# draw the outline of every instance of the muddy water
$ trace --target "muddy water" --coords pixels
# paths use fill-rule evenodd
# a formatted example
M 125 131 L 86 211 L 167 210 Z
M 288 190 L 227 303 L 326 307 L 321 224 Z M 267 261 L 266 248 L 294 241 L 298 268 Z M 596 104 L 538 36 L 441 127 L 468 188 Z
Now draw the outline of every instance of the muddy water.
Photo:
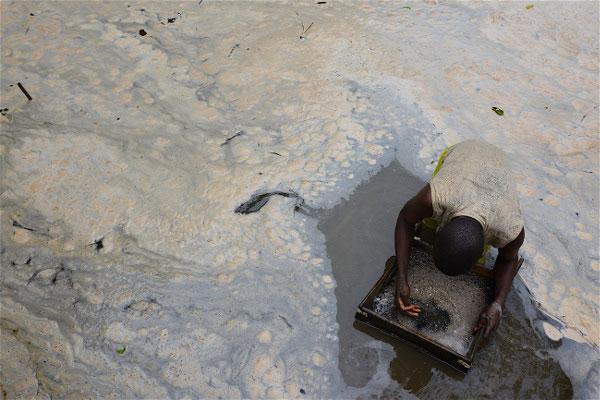
M 386 259 L 394 254 L 393 233 L 397 214 L 405 202 L 425 184 L 411 175 L 394 161 L 366 182 L 359 186 L 352 196 L 334 208 L 321 212 L 319 227 L 326 237 L 327 249 L 337 284 L 336 293 L 338 307 L 337 316 L 340 348 L 339 367 L 346 384 L 358 388 L 366 386 L 384 358 L 380 352 L 394 352 L 395 356 L 387 367 L 388 374 L 402 389 L 395 385 L 371 394 L 371 398 L 397 398 L 405 389 L 424 399 L 449 398 L 554 398 L 567 399 L 572 397 L 572 385 L 556 361 L 548 358 L 547 351 L 552 344 L 537 335 L 526 318 L 520 299 L 512 291 L 507 300 L 507 311 L 499 329 L 477 354 L 471 371 L 465 375 L 423 353 L 412 344 L 392 339 L 354 320 L 356 307 L 383 271 Z M 387 343 L 382 349 L 371 345 L 375 340 Z

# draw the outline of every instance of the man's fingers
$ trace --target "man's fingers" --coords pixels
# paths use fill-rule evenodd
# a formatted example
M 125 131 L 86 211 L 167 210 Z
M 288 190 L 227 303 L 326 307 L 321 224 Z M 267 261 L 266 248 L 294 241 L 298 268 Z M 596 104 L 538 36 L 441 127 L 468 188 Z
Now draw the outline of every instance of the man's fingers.
M 414 304 L 406 304 L 400 299 L 399 303 L 399 307 L 404 311 L 420 311 L 420 307 L 418 305 Z
M 494 330 L 497 329 L 500 323 L 500 318 L 496 318 L 498 319 L 495 319 L 494 324 L 493 330 L 494 328 Z
M 412 305 L 406 306 L 401 303 L 399 305 L 401 310 L 406 314 L 415 317 L 419 315 L 420 311 L 421 311 L 419 307 L 415 305 Z
M 488 319 L 486 315 L 481 315 L 477 324 L 475 327 L 474 332 L 475 333 L 488 325 Z
M 485 328 L 484 337 L 487 338 L 492 330 L 493 325 L 489 322 L 491 321 L 487 321 Z
M 419 310 L 405 309 L 407 310 L 403 310 L 405 314 L 415 317 L 416 317 L 420 314 L 420 310 Z

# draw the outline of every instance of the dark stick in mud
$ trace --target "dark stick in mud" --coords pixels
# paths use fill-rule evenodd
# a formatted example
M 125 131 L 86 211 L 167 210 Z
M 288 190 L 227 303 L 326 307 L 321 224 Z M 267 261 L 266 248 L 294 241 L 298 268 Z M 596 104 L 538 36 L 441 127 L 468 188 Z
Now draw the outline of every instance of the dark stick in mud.
M 32 97 L 30 95 L 20 82 L 17 83 L 17 84 L 21 91 L 22 91 L 29 101 L 33 100 L 32 99 Z

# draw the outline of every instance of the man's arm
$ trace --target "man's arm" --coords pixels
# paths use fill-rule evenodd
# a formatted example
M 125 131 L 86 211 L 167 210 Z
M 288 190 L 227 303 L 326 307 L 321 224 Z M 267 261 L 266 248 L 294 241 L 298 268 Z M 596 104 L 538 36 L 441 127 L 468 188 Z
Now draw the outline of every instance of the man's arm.
M 416 223 L 428 217 L 432 216 L 433 212 L 431 200 L 431 193 L 429 183 L 404 205 L 398 216 L 395 231 L 395 244 L 396 260 L 398 271 L 396 282 L 396 305 L 404 312 L 412 316 L 418 316 L 420 309 L 417 305 L 410 305 L 410 288 L 407 278 L 407 270 L 411 244 L 414 234 L 414 228 Z
M 492 330 L 496 329 L 501 319 L 505 301 L 507 295 L 510 290 L 513 280 L 517 273 L 520 266 L 518 256 L 518 252 L 524 241 L 525 234 L 523 228 L 519 235 L 512 241 L 502 248 L 498 249 L 498 255 L 494 267 L 495 297 L 493 303 L 484 309 L 480 316 L 479 322 L 475 328 L 475 332 L 485 327 L 485 336 L 487 337 Z

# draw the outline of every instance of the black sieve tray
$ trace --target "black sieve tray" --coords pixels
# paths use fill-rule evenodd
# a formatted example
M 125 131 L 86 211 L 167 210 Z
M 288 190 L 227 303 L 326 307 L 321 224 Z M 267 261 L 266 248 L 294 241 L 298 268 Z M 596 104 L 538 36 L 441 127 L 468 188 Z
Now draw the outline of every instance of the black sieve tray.
M 399 338 L 413 343 L 421 349 L 462 372 L 466 372 L 471 368 L 476 350 L 483 338 L 481 329 L 470 341 L 470 345 L 463 351 L 458 351 L 440 342 L 438 333 L 438 340 L 432 337 L 432 325 L 421 329 L 402 322 L 400 318 L 395 318 L 389 315 L 382 315 L 374 310 L 373 304 L 376 299 L 394 279 L 396 274 L 395 257 L 390 257 L 386 263 L 385 269 L 382 275 L 359 305 L 354 318 L 394 338 Z M 469 274 L 479 281 L 485 298 L 482 302 L 481 306 L 471 318 L 476 319 L 484 305 L 489 303 L 493 297 L 493 280 L 491 276 L 491 271 L 476 265 Z M 430 254 L 432 248 L 418 238 L 414 239 L 413 248 Z M 409 272 L 412 266 L 409 262 Z

